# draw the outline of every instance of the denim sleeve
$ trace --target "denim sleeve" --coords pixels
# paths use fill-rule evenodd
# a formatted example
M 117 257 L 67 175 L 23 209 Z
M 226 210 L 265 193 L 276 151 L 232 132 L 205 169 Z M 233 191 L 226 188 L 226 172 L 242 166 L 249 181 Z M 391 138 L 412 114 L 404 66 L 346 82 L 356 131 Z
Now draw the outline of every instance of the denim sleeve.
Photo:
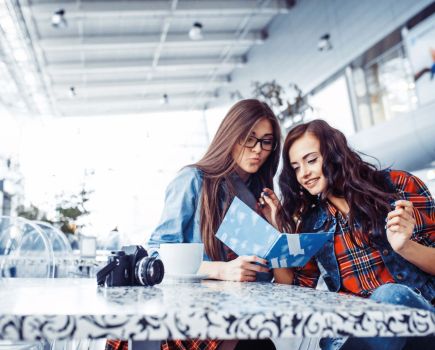
M 189 167 L 182 169 L 177 176 L 168 186 L 166 190 L 164 207 L 162 215 L 158 225 L 151 235 L 147 246 L 152 249 L 157 249 L 161 243 L 182 243 L 188 241 L 192 234 L 193 226 L 193 222 L 202 184 L 202 177 L 198 169 Z

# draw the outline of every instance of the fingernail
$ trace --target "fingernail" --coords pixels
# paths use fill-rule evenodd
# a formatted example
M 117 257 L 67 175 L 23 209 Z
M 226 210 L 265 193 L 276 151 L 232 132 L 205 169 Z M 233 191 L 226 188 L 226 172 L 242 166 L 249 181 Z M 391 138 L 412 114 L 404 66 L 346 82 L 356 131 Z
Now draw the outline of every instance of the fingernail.
M 388 222 L 388 217 L 386 217 L 385 220 L 385 222 Z

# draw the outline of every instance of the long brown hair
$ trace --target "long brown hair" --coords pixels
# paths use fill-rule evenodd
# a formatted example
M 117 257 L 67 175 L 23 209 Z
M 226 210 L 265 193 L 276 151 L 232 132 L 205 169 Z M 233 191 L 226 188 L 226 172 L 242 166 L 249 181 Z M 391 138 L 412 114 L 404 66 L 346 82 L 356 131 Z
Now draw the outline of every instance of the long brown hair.
M 302 218 L 312 205 L 325 200 L 330 195 L 337 197 L 344 198 L 349 206 L 349 222 L 352 229 L 358 222 L 362 232 L 367 233 L 373 230 L 373 237 L 377 238 L 376 233 L 383 232 L 387 213 L 391 210 L 389 200 L 397 197 L 388 181 L 386 174 L 383 170 L 379 170 L 373 165 L 362 160 L 361 156 L 350 148 L 343 133 L 332 127 L 326 122 L 322 120 L 315 120 L 296 126 L 289 132 L 284 142 L 282 158 L 283 166 L 279 179 L 279 184 L 283 200 L 283 205 L 281 215 L 283 229 L 292 232 L 296 230 L 295 218 Z M 294 142 L 307 133 L 311 133 L 320 141 L 320 152 L 323 158 L 322 170 L 327 182 L 327 189 L 319 196 L 313 196 L 307 191 L 301 187 L 297 180 L 295 172 L 290 162 L 289 151 Z M 364 242 L 368 243 L 368 235 L 363 233 L 363 237 L 357 237 Z
M 236 169 L 236 163 L 232 155 L 232 150 L 237 143 L 246 139 L 261 119 L 268 119 L 272 125 L 274 138 L 277 146 L 270 154 L 257 173 L 250 176 L 263 187 L 273 188 L 273 179 L 278 167 L 280 152 L 280 139 L 281 135 L 278 120 L 267 104 L 254 99 L 246 99 L 238 102 L 231 108 L 221 123 L 209 147 L 202 159 L 192 165 L 200 169 L 203 173 L 203 185 L 200 200 L 200 230 L 207 255 L 213 260 L 221 260 L 221 243 L 215 238 L 215 234 L 234 195 L 231 185 L 230 176 Z M 225 181 L 229 192 L 222 197 L 222 186 Z

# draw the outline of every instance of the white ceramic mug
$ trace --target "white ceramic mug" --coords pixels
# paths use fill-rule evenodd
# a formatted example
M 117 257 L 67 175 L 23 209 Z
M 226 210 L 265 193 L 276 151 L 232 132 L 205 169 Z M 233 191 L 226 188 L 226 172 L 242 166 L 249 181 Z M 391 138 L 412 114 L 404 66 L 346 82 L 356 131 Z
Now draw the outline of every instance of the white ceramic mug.
M 179 275 L 196 274 L 201 264 L 203 257 L 204 246 L 203 243 L 166 243 L 160 244 L 159 255 L 163 262 L 166 275 Z

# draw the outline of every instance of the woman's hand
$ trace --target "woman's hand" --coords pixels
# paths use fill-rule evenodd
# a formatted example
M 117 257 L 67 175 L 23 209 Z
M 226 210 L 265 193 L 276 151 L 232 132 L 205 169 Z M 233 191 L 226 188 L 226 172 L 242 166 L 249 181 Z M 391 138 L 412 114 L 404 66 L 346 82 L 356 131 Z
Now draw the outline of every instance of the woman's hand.
M 275 194 L 272 190 L 268 188 L 264 188 L 260 198 L 259 197 L 260 209 L 261 213 L 263 214 L 269 223 L 273 225 L 278 230 L 277 213 L 281 206 L 280 202 Z
M 270 270 L 268 267 L 262 266 L 254 263 L 259 263 L 267 266 L 267 260 L 260 258 L 256 256 L 239 256 L 239 257 L 231 261 L 226 262 L 222 264 L 220 269 L 219 276 L 219 280 L 238 281 L 249 281 L 251 282 L 256 280 L 256 272 L 269 272 Z
M 387 217 L 387 221 L 386 228 L 387 238 L 390 244 L 394 251 L 399 252 L 405 249 L 409 243 L 414 229 L 415 223 L 413 212 L 413 206 L 412 202 L 405 200 L 399 200 L 395 202 L 395 210 L 388 213 Z

